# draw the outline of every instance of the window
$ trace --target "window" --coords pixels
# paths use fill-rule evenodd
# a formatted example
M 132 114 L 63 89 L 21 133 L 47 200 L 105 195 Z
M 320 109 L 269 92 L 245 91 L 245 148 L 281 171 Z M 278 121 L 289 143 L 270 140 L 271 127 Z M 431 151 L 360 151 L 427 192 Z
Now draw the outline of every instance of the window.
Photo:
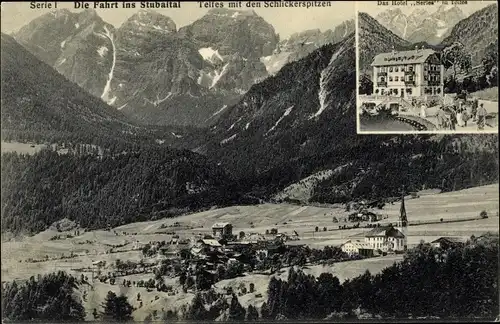
M 441 92 L 441 88 L 437 88 L 436 90 L 436 94 L 440 94 Z
M 413 71 L 413 66 L 411 65 L 410 64 L 407 68 L 408 71 L 411 72 Z
M 406 93 L 410 95 L 412 94 L 412 89 L 410 88 L 406 88 Z
M 399 77 L 397 76 L 395 76 L 395 81 L 399 81 Z
M 393 67 L 390 67 L 389 70 L 389 72 L 393 72 Z
M 382 77 L 380 78 L 381 82 L 385 82 L 385 77 Z
M 398 95 L 398 89 L 393 89 L 394 94 L 397 95 Z
M 427 71 L 428 70 L 428 66 L 426 65 L 424 65 L 424 71 Z
M 428 80 L 428 76 L 426 75 L 424 75 L 424 80 L 427 81 Z
M 391 76 L 389 76 L 389 81 L 393 81 L 393 77 Z
M 409 82 L 413 81 L 413 77 L 411 74 L 408 78 L 408 81 L 411 81 Z
M 399 72 L 399 68 L 397 67 L 395 67 L 394 70 L 395 72 Z
M 376 89 L 375 92 L 377 95 L 379 93 L 379 89 Z

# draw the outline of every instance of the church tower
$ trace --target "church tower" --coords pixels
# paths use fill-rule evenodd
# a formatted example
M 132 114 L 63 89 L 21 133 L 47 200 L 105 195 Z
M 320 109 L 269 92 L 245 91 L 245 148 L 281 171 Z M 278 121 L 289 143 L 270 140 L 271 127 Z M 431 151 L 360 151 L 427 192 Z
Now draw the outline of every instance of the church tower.
M 407 250 L 407 247 L 408 223 L 405 206 L 404 196 L 404 192 L 403 190 L 402 195 L 400 211 L 399 219 L 397 223 L 396 228 L 398 230 L 403 234 L 404 234 L 403 243 L 404 250 Z

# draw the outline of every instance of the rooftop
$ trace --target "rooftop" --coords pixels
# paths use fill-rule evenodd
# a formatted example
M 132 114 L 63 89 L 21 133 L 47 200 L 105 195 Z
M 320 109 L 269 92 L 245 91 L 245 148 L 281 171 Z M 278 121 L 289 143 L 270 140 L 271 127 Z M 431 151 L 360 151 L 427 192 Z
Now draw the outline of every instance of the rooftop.
M 373 229 L 366 233 L 365 237 L 376 237 L 383 236 L 399 238 L 404 238 L 404 234 L 392 226 L 383 226 L 385 227 L 380 227 Z
M 371 66 L 386 66 L 390 65 L 413 64 L 424 63 L 430 56 L 436 53 L 433 49 L 418 49 L 417 50 L 403 51 L 390 52 L 386 53 L 381 53 L 375 56 Z
M 216 223 L 212 225 L 212 228 L 225 228 L 227 226 L 231 226 L 231 224 L 229 223 Z
M 431 243 L 435 243 L 443 241 L 446 241 L 454 243 L 463 243 L 467 240 L 461 237 L 441 237 L 437 239 L 431 242 Z
M 353 241 L 351 240 L 348 241 L 343 244 L 344 245 L 349 243 L 351 244 L 355 247 L 359 249 L 373 249 L 369 243 L 362 242 L 358 240 Z

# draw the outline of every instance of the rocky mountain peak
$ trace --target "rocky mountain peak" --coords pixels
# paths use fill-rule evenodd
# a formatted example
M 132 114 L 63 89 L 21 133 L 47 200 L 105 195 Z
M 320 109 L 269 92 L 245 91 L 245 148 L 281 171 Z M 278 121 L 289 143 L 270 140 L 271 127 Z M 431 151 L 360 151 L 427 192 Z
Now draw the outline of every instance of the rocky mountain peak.
M 253 10 L 240 10 L 224 8 L 213 8 L 215 9 L 210 9 L 205 16 L 212 16 L 229 17 L 233 18 L 242 17 L 250 17 L 254 16 L 254 17 L 258 16 L 257 13 Z
M 136 28 L 140 30 L 145 28 L 149 30 L 154 30 L 162 32 L 175 33 L 177 29 L 175 22 L 171 18 L 149 9 L 142 9 L 127 19 L 121 28 Z

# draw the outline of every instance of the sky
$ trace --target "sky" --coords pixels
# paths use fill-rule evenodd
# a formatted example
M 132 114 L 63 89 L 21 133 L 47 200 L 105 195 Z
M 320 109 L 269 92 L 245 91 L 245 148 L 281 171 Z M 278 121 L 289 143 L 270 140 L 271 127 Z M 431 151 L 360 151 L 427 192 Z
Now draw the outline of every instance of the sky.
M 416 9 L 424 9 L 431 13 L 436 12 L 440 5 L 439 1 L 428 1 L 436 3 L 433 5 L 414 5 L 417 1 L 408 1 L 408 5 L 404 6 L 388 6 L 378 5 L 378 1 L 358 1 L 357 5 L 359 11 L 368 13 L 370 16 L 375 17 L 380 13 L 386 10 L 391 9 L 400 8 L 403 13 L 407 15 L 414 11 Z M 467 17 L 476 11 L 481 9 L 487 6 L 497 2 L 498 1 L 492 0 L 476 0 L 472 1 L 468 0 L 466 5 L 457 5 Z M 446 7 L 452 7 L 452 1 L 447 1 L 450 5 Z M 424 0 L 419 2 L 425 2 Z
M 334 28 L 345 20 L 355 18 L 355 6 L 354 2 L 348 1 L 331 1 L 331 7 L 295 8 L 253 8 L 257 14 L 264 18 L 267 22 L 273 25 L 276 31 L 282 39 L 287 37 L 294 33 L 310 29 L 319 29 L 323 31 Z M 35 18 L 54 9 L 30 9 L 30 2 L 2 2 L 1 7 L 1 31 L 4 33 L 10 33 L 17 30 Z M 173 19 L 177 26 L 179 28 L 189 24 L 206 14 L 209 9 L 200 7 L 199 3 L 195 2 L 183 2 L 180 9 L 152 9 Z M 103 20 L 117 27 L 118 27 L 129 17 L 140 9 L 129 9 L 120 8 L 116 9 L 95 9 Z M 82 9 L 74 9 L 74 2 L 67 3 L 59 2 L 57 9 L 67 8 L 76 13 Z M 225 7 L 228 7 L 228 2 L 224 2 Z M 242 1 L 244 7 L 247 1 Z M 250 10 L 243 7 L 244 10 Z M 139 3 L 136 3 L 137 8 Z

